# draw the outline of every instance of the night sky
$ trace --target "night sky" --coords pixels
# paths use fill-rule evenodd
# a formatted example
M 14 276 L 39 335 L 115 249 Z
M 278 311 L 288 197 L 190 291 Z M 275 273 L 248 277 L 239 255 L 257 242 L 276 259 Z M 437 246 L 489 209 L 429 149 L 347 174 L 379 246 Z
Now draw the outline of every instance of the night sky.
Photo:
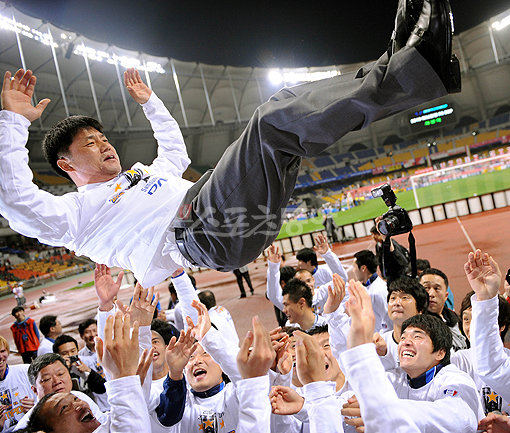
M 238 66 L 284 67 L 317 66 L 354 63 L 377 58 L 386 48 L 393 26 L 397 1 L 382 0 L 354 1 L 338 0 L 334 2 L 325 0 L 305 3 L 300 1 L 221 1 L 204 2 L 191 0 L 178 1 L 88 0 L 14 0 L 10 2 L 23 13 L 44 19 L 56 25 L 102 42 L 107 42 L 120 47 L 187 61 Z M 510 0 L 451 0 L 457 33 L 470 28 L 510 8 Z

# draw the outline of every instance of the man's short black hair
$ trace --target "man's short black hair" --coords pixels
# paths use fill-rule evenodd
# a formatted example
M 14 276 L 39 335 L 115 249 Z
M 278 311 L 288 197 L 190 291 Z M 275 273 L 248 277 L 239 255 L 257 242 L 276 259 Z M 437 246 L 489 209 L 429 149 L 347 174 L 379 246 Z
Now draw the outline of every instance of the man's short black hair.
M 302 248 L 296 255 L 296 259 L 303 262 L 310 262 L 312 266 L 318 266 L 317 256 L 315 251 L 313 249 L 309 248 Z
M 42 333 L 46 338 L 48 336 L 50 332 L 50 328 L 56 326 L 57 316 L 53 315 L 44 315 L 40 320 L 39 324 L 39 328 Z
M 73 337 L 69 335 L 64 334 L 57 337 L 53 345 L 53 352 L 58 354 L 60 346 L 67 343 L 74 343 L 77 350 L 79 347 L 78 342 Z
M 27 373 L 29 381 L 32 386 L 35 386 L 38 374 L 41 370 L 47 366 L 52 364 L 58 361 L 67 369 L 66 362 L 63 357 L 56 353 L 46 353 L 35 358 L 30 365 Z
M 25 311 L 25 309 L 21 306 L 17 306 L 13 308 L 11 312 L 11 315 L 15 317 L 15 314 L 20 311 Z
M 418 259 L 417 258 L 416 263 L 417 270 L 419 274 L 426 269 L 432 268 L 431 267 L 429 260 L 425 259 Z
M 313 327 L 307 333 L 311 336 L 320 334 L 329 333 L 328 325 L 326 324 L 322 325 L 321 325 Z
M 216 301 L 214 293 L 210 290 L 203 290 L 198 293 L 198 297 L 201 303 L 205 305 L 208 311 L 209 310 L 216 306 Z
M 449 285 L 448 279 L 445 273 L 438 269 L 434 268 L 428 268 L 423 271 L 420 275 L 420 280 L 425 275 L 435 275 L 440 276 L 444 281 L 447 289 Z
M 295 276 L 296 272 L 295 268 L 291 266 L 285 266 L 280 268 L 280 283 L 286 283 Z
M 87 129 L 92 128 L 97 130 L 98 132 L 103 133 L 104 129 L 100 122 L 90 117 L 89 116 L 70 116 L 60 121 L 49 130 L 43 139 L 42 146 L 43 154 L 56 173 L 70 180 L 69 175 L 58 166 L 57 162 L 61 157 L 69 154 L 69 148 L 77 134 L 83 129 Z
M 425 288 L 420 284 L 416 278 L 412 278 L 407 276 L 404 276 L 392 281 L 389 286 L 388 289 L 387 301 L 389 302 L 390 297 L 393 292 L 402 292 L 411 295 L 414 299 L 416 303 L 416 308 L 419 313 L 423 313 L 427 311 L 429 303 L 429 297 L 427 292 Z
M 500 336 L 503 342 L 505 341 L 505 337 L 510 326 L 510 304 L 502 295 L 498 295 L 499 306 L 498 319 L 498 323 L 499 329 L 503 328 L 504 329 L 500 332 Z M 476 292 L 470 290 L 465 296 L 461 304 L 461 308 L 460 310 L 459 317 L 462 324 L 463 318 L 463 314 L 466 309 L 472 308 L 471 299 L 472 295 Z M 464 334 L 463 327 L 459 325 L 463 334 Z
M 154 319 L 151 324 L 151 331 L 153 331 L 160 335 L 163 339 L 167 346 L 173 336 L 179 339 L 180 334 L 178 330 L 174 326 L 169 323 L 159 319 Z
M 441 319 L 433 315 L 427 314 L 420 314 L 407 319 L 402 323 L 401 334 L 403 334 L 407 327 L 413 327 L 423 330 L 431 339 L 433 344 L 433 351 L 434 353 L 442 349 L 445 351 L 445 356 L 440 362 L 444 367 L 450 363 L 450 351 L 452 347 L 452 331 Z
M 360 250 L 354 254 L 358 268 L 361 268 L 361 266 L 365 265 L 370 273 L 374 274 L 377 270 L 378 263 L 375 255 L 372 251 L 368 250 Z
M 297 278 L 291 278 L 285 286 L 282 291 L 282 296 L 288 295 L 289 299 L 294 303 L 298 303 L 301 298 L 303 298 L 308 306 L 311 308 L 313 300 L 313 295 L 311 290 L 307 284 Z
M 376 226 L 375 225 L 371 227 L 370 232 L 371 234 L 380 235 L 379 231 L 378 231 Z
M 41 415 L 42 410 L 47 400 L 57 394 L 56 392 L 52 392 L 42 397 L 37 403 L 32 410 L 27 426 L 27 432 L 41 432 L 50 433 L 54 431 L 51 425 L 52 418 L 46 417 Z M 47 423 L 50 422 L 50 424 Z
M 97 326 L 97 322 L 95 319 L 91 318 L 89 318 L 79 324 L 78 329 L 80 336 L 82 337 L 86 329 L 90 326 L 94 324 Z

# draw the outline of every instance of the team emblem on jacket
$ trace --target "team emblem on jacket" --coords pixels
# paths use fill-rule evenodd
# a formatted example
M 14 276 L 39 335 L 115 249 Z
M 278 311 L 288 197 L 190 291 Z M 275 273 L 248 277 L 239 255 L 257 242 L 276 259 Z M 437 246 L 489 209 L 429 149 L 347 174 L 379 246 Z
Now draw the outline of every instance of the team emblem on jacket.
M 218 433 L 219 429 L 219 425 L 216 412 L 211 411 L 204 411 L 200 416 L 200 420 L 199 429 L 201 432 L 208 433 Z
M 445 389 L 444 392 L 445 395 L 450 396 L 452 397 L 457 395 L 459 393 L 455 390 L 451 389 Z

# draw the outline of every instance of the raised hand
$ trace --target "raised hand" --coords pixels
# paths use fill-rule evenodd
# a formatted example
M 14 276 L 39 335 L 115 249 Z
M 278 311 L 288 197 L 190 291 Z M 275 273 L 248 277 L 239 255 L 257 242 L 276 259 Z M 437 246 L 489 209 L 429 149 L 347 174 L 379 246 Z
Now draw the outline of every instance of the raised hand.
M 276 354 L 272 347 L 270 335 L 259 321 L 258 316 L 252 317 L 252 331 L 248 331 L 247 335 L 242 343 L 237 356 L 237 361 L 238 369 L 243 379 L 256 377 L 266 375 L 271 366 L 274 361 Z
M 295 336 L 296 340 L 295 353 L 296 351 L 296 367 L 299 380 L 303 385 L 313 382 L 325 380 L 325 365 L 323 353 L 316 340 L 311 336 L 300 331 L 294 331 L 293 335 Z
M 155 349 L 153 347 L 150 349 L 144 349 L 139 359 L 138 366 L 136 373 L 140 378 L 142 386 L 143 386 L 145 380 L 149 369 L 152 364 Z
M 268 260 L 274 263 L 280 263 L 281 259 L 281 256 L 279 252 L 279 248 L 275 245 L 272 245 L 266 249 L 267 256 Z
M 13 77 L 10 71 L 5 72 L 1 96 L 1 100 L 2 108 L 24 116 L 31 122 L 39 118 L 42 114 L 44 110 L 50 102 L 50 99 L 43 99 L 34 107 L 31 101 L 33 95 L 36 82 L 36 76 L 32 74 L 31 70 L 24 71 L 23 69 L 19 69 Z
M 490 299 L 498 294 L 502 280 L 502 275 L 498 265 L 490 255 L 486 253 L 482 253 L 478 248 L 474 253 L 470 252 L 468 255 L 468 261 L 465 263 L 464 268 L 468 281 L 471 287 L 475 292 L 477 296 L 477 300 L 485 300 Z
M 326 237 L 324 235 L 320 234 L 315 238 L 316 246 L 313 247 L 315 251 L 320 254 L 323 255 L 327 253 L 330 247 Z
M 292 415 L 298 413 L 302 408 L 304 404 L 304 398 L 301 396 L 294 390 L 289 387 L 283 386 L 273 386 L 269 395 L 273 413 L 280 415 Z
M 115 281 L 113 280 L 110 269 L 107 265 L 96 264 L 94 275 L 95 288 L 99 303 L 99 310 L 104 311 L 110 311 L 113 307 L 113 302 L 119 291 L 124 273 L 120 271 Z
M 138 71 L 134 68 L 128 68 L 124 73 L 124 82 L 126 87 L 128 91 L 131 96 L 137 103 L 142 104 L 146 103 L 149 99 L 152 91 L 142 80 Z
M 186 319 L 188 326 L 191 330 L 191 335 L 200 342 L 204 337 L 211 327 L 211 323 L 207 308 L 206 309 L 205 305 L 193 299 L 191 305 L 197 310 L 198 314 L 197 324 L 194 324 L 191 318 L 187 315 Z
M 510 433 L 510 418 L 509 416 L 493 413 L 489 413 L 487 417 L 486 417 L 480 421 L 478 427 L 478 431 L 481 431 L 489 433 Z
M 385 356 L 387 353 L 387 344 L 383 337 L 378 333 L 376 331 L 373 336 L 373 343 L 374 343 L 376 347 L 376 351 L 379 356 Z
M 135 375 L 138 369 L 139 355 L 139 323 L 134 321 L 132 333 L 131 332 L 131 324 L 129 315 L 124 315 L 119 311 L 113 316 L 109 316 L 106 322 L 104 333 L 104 342 L 98 337 L 96 337 L 96 349 L 100 363 L 110 374 L 113 379 L 122 377 Z
M 351 325 L 347 340 L 347 344 L 348 348 L 372 342 L 374 333 L 375 323 L 375 317 L 370 296 L 362 284 L 358 281 L 350 280 L 348 289 L 350 296 L 347 302 L 347 307 L 349 311 L 351 319 Z
M 128 314 L 132 322 L 137 321 L 142 326 L 150 326 L 152 322 L 157 304 L 159 300 L 159 293 L 154 294 L 154 287 L 150 287 L 149 289 L 144 289 L 138 282 L 134 289 L 132 302 L 129 306 L 125 306 L 120 299 L 116 301 L 117 306 L 124 314 Z
M 174 335 L 171 339 L 166 349 L 165 356 L 166 361 L 169 368 L 169 375 L 172 380 L 177 381 L 183 379 L 183 371 L 191 356 L 197 348 L 198 343 L 191 334 L 192 328 L 187 329 L 186 334 L 182 329 L 178 340 Z
M 364 422 L 361 416 L 361 412 L 359 404 L 357 400 L 356 396 L 352 396 L 352 397 L 348 399 L 348 402 L 344 404 L 341 413 L 345 418 L 344 419 L 347 424 L 355 427 L 357 432 L 361 433 L 365 431 L 364 426 Z
M 337 274 L 333 274 L 333 287 L 329 286 L 328 289 L 328 298 L 324 306 L 324 313 L 326 314 L 331 313 L 337 310 L 341 304 L 345 296 L 345 283 L 343 279 Z

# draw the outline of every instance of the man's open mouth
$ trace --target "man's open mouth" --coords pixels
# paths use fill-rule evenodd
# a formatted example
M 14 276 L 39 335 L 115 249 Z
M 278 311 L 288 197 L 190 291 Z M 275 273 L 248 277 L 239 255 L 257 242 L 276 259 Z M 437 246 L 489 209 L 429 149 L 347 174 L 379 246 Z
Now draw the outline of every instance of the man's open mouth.
M 413 358 L 415 355 L 415 353 L 411 351 L 405 350 L 404 349 L 401 353 L 402 358 Z
M 207 371 L 204 369 L 198 369 L 193 372 L 193 376 L 196 378 L 201 377 L 207 374 Z
M 93 414 L 89 411 L 81 418 L 80 422 L 85 423 L 90 422 L 95 420 L 95 418 Z

